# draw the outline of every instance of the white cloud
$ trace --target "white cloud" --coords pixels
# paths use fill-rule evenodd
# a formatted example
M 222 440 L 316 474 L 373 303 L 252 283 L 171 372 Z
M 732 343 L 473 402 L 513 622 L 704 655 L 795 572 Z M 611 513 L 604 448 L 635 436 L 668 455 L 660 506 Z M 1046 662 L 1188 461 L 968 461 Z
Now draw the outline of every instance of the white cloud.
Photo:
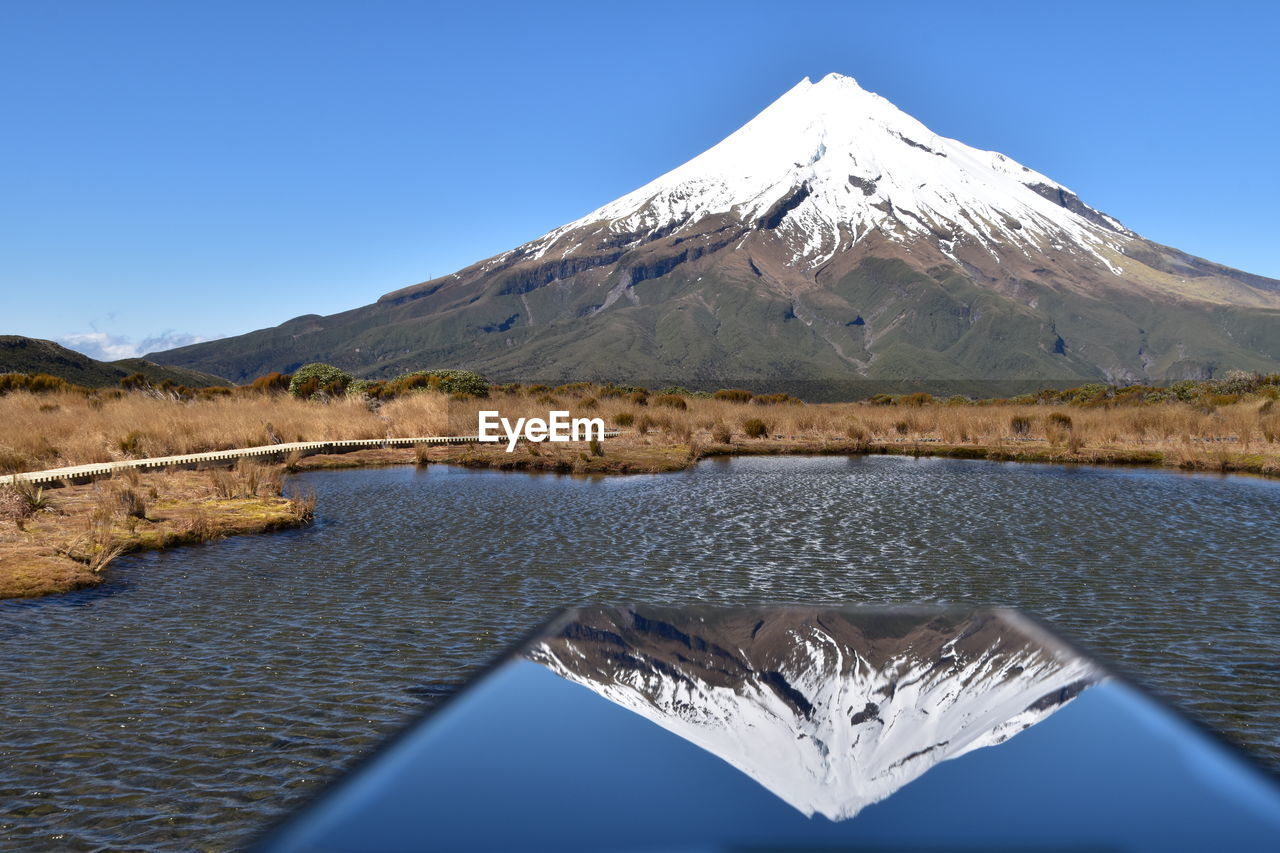
M 216 337 L 204 337 L 170 330 L 155 335 L 149 336 L 136 343 L 129 336 L 119 336 L 97 331 L 65 336 L 55 340 L 62 345 L 99 360 L 113 361 L 216 339 Z

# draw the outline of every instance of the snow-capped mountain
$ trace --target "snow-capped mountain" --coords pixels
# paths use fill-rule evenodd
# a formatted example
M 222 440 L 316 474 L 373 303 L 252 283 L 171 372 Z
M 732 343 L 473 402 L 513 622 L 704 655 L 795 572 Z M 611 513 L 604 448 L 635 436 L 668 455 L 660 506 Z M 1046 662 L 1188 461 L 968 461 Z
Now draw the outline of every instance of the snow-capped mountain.
M 848 389 L 884 380 L 913 380 L 917 386 L 975 386 L 994 379 L 1040 385 L 1201 379 L 1233 369 L 1280 370 L 1280 282 L 1223 267 L 1152 242 L 1089 206 L 1062 184 L 1000 154 L 944 138 L 848 77 L 832 74 L 815 83 L 805 79 L 716 146 L 638 189 L 522 246 L 458 272 L 384 295 L 377 303 L 329 317 L 309 315 L 244 336 L 169 351 L 153 358 L 241 380 L 315 360 L 337 363 L 364 376 L 384 376 L 426 367 L 457 366 L 481 370 L 498 380 L 547 381 L 606 379 L 639 383 L 833 389 L 809 396 L 848 397 Z
M 832 73 L 815 84 L 806 78 L 741 129 L 688 163 L 536 241 L 531 247 L 536 258 L 545 255 L 565 237 L 586 228 L 589 234 L 626 235 L 635 243 L 656 232 L 684 233 L 709 216 L 724 215 L 776 229 L 796 248 L 789 263 L 812 271 L 874 231 L 897 242 L 936 237 L 945 255 L 960 241 L 969 240 L 989 251 L 996 260 L 1012 249 L 1027 257 L 1047 249 L 1069 253 L 1083 252 L 1118 274 L 1111 261 L 1122 251 L 1115 235 L 1133 236 L 1117 221 L 1082 204 L 1069 189 L 997 152 L 978 150 L 936 134 L 880 96 L 863 90 L 853 78 Z
M 1002 742 L 1049 716 L 1102 676 L 1092 664 L 1068 652 L 1047 647 L 1012 615 L 990 613 L 885 617 L 816 610 L 710 611 L 697 619 L 682 611 L 588 608 L 556 636 L 534 647 L 529 658 L 725 760 L 804 814 L 843 820 L 887 797 L 940 762 Z

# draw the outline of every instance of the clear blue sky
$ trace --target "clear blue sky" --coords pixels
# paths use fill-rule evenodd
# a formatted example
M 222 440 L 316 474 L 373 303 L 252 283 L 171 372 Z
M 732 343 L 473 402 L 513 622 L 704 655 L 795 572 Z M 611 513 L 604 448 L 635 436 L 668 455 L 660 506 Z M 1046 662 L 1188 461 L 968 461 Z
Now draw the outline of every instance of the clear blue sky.
M 114 342 L 117 356 L 159 335 L 233 335 L 305 313 L 328 313 L 368 303 L 386 291 L 446 273 L 540 235 L 678 165 L 724 137 L 804 76 L 847 73 L 946 136 L 1005 153 L 1075 189 L 1081 197 L 1152 239 L 1257 273 L 1280 278 L 1280 50 L 1280 3 L 1256 3 L 658 2 L 637 3 L 215 2 L 0 0 L 0 286 L 3 292 L 0 332 L 59 339 L 92 334 L 81 347 Z

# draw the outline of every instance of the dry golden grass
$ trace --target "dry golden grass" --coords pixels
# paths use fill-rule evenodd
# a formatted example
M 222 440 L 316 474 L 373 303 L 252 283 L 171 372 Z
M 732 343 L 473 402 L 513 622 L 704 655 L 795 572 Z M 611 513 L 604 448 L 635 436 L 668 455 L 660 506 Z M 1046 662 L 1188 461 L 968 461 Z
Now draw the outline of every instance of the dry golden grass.
M 313 513 L 314 499 L 282 497 L 280 465 L 268 467 L 242 462 L 233 470 L 183 471 L 146 474 L 131 471 L 111 479 L 47 492 L 48 509 L 0 520 L 0 598 L 29 597 L 67 591 L 99 583 L 104 569 L 121 553 L 202 541 L 226 535 L 272 530 L 306 523 Z
M 76 394 L 34 394 L 18 392 L 0 397 L 0 468 L 30 470 L 123 459 L 161 456 L 271 444 L 273 434 L 282 441 L 381 437 L 388 426 L 357 399 L 343 399 L 328 403 L 301 401 L 290 397 L 253 395 L 186 401 L 155 397 L 140 392 L 103 400 Z
M 892 453 L 1038 461 L 1141 464 L 1280 475 L 1280 404 L 1259 397 L 1229 398 L 1216 405 L 1173 402 L 1092 407 L 1034 404 L 769 404 L 697 397 L 608 396 L 601 388 L 587 386 L 458 399 L 430 391 L 376 403 L 352 397 L 326 402 L 254 394 L 188 402 L 138 393 L 100 401 L 80 394 L 15 392 L 0 397 L 0 469 L 31 470 L 132 457 L 157 456 L 261 445 L 284 441 L 474 434 L 480 409 L 497 410 L 506 418 L 545 417 L 550 409 L 564 409 L 627 431 L 601 444 L 525 444 L 509 455 L 501 446 L 453 446 L 368 450 L 343 456 L 292 458 L 266 469 L 242 460 L 234 470 L 142 474 L 130 470 L 109 481 L 30 494 L 0 490 L 0 598 L 48 594 L 97 583 L 103 569 L 118 553 L 306 523 L 315 502 L 279 497 L 284 471 L 350 465 L 449 462 L 490 467 L 586 473 L 628 473 L 678 470 L 709 454 Z M 764 427 L 761 435 L 747 436 L 751 422 Z
M 756 403 L 694 397 L 678 398 L 684 409 L 665 397 L 605 396 L 598 387 L 585 386 L 459 399 L 433 392 L 411 394 L 378 404 L 351 397 L 328 402 L 298 400 L 285 396 L 237 396 L 201 401 L 163 399 L 139 393 L 99 402 L 81 395 L 13 393 L 0 398 L 0 468 L 30 470 L 132 457 L 157 456 L 269 444 L 274 437 L 283 441 L 474 434 L 479 409 L 499 410 L 504 417 L 545 417 L 549 409 L 563 409 L 630 430 L 624 437 L 606 442 L 605 460 L 629 448 L 682 447 L 703 452 L 770 452 L 859 449 L 894 452 L 940 453 L 1054 460 L 1154 462 L 1184 467 L 1274 472 L 1280 469 L 1280 407 L 1255 397 L 1216 406 L 1169 402 L 1089 408 L 1038 404 L 952 405 L 941 402 L 911 405 Z M 748 421 L 762 421 L 765 433 L 757 438 L 746 435 Z M 565 451 L 576 455 L 587 449 L 572 447 Z

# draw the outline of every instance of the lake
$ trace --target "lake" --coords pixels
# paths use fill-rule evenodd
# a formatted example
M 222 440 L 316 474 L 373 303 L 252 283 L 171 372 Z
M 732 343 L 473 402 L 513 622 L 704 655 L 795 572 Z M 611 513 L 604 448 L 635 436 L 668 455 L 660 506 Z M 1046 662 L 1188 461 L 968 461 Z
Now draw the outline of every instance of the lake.
M 319 500 L 315 526 L 121 559 L 97 589 L 44 600 L 0 602 L 0 639 L 3 643 L 0 844 L 6 847 L 227 849 L 244 842 L 416 713 L 454 690 L 488 660 L 560 606 L 594 602 L 811 603 L 954 602 L 1017 606 L 1040 616 L 1090 650 L 1280 769 L 1280 482 L 1155 471 L 875 456 L 748 458 L 707 461 L 677 474 L 600 478 L 491 472 L 441 466 L 318 472 L 292 478 L 291 490 L 316 490 Z

